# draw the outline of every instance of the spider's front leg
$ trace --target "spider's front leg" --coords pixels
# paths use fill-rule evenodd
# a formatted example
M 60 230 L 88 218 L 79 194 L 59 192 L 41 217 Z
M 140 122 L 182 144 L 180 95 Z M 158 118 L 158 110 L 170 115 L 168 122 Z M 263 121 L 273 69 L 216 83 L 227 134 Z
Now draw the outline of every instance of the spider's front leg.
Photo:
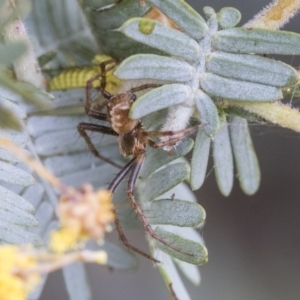
M 113 129 L 109 127 L 96 124 L 88 123 L 84 122 L 80 122 L 77 127 L 78 131 L 82 137 L 83 137 L 87 144 L 91 152 L 98 158 L 118 168 L 122 168 L 123 167 L 113 161 L 101 155 L 95 147 L 86 131 L 99 132 L 105 134 L 111 135 L 118 136 L 118 135 Z
M 108 100 L 113 96 L 105 90 L 106 86 L 106 73 L 111 70 L 116 66 L 114 65 L 108 68 L 107 67 L 107 66 L 114 63 L 115 65 L 116 61 L 114 59 L 110 59 L 100 64 L 100 73 L 93 77 L 88 80 L 86 84 L 86 96 L 85 111 L 88 116 L 98 119 L 103 120 L 105 114 L 101 113 L 101 108 L 98 107 L 97 110 L 91 109 L 92 103 L 92 99 L 91 92 L 93 88 L 93 83 L 98 80 L 100 80 L 100 91 L 103 96 L 106 100 Z
M 120 222 L 117 216 L 117 214 L 116 210 L 114 210 L 115 216 L 115 221 L 116 229 L 118 233 L 120 239 L 123 245 L 127 248 L 157 263 L 160 262 L 148 254 L 135 247 L 130 244 L 125 235 L 120 224 Z M 125 165 L 119 172 L 114 179 L 110 184 L 108 188 L 109 191 L 113 193 L 125 177 L 129 172 L 134 170 L 133 167 L 135 165 L 137 158 L 135 157 Z M 132 177 L 132 173 L 130 177 L 131 179 Z M 133 184 L 133 186 L 135 182 L 134 180 Z M 131 181 L 130 179 L 129 182 Z

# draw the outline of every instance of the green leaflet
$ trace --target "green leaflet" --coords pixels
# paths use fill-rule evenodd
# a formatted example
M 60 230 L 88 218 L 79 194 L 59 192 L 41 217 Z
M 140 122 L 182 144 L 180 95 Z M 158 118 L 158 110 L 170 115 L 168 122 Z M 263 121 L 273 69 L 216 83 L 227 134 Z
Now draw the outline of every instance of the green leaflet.
M 175 268 L 174 260 L 168 255 L 160 250 L 156 248 L 153 252 L 154 252 L 154 257 L 164 262 L 163 264 L 158 264 L 157 268 L 160 272 L 163 280 L 164 280 L 165 284 L 168 289 L 170 295 L 174 295 L 172 291 L 170 291 L 170 285 L 178 298 L 179 299 L 191 300 L 191 299 L 185 287 L 176 267 Z M 194 267 L 198 269 L 196 266 L 188 264 L 189 265 Z
M 115 29 L 121 26 L 123 23 L 132 18 L 144 15 L 150 8 L 149 3 L 144 6 L 141 5 L 138 0 L 123 0 L 123 1 L 113 6 L 109 9 L 103 10 L 98 11 L 94 10 L 90 12 L 92 20 L 97 28 L 101 28 L 102 30 Z
M 221 192 L 224 196 L 228 196 L 232 190 L 233 184 L 233 172 L 234 170 L 232 153 L 227 123 L 224 123 L 218 132 L 213 141 L 213 154 L 215 173 L 217 181 L 218 186 Z
M 6 243 L 17 244 L 32 244 L 36 246 L 40 246 L 42 245 L 42 241 L 37 235 L 33 233 L 28 231 L 26 227 L 20 226 L 3 221 L 0 221 L 0 240 L 6 242 Z
M 148 114 L 168 107 L 174 105 L 179 104 L 185 101 L 190 95 L 192 91 L 188 85 L 178 84 L 168 84 L 154 89 L 148 92 L 137 99 L 132 105 L 129 113 L 129 117 L 133 119 L 138 119 Z
M 204 222 L 206 215 L 204 210 L 199 204 L 192 202 L 183 200 L 173 199 L 161 199 L 152 201 L 148 209 L 145 213 L 148 220 L 151 224 L 158 225 L 170 225 L 184 227 L 194 227 L 199 225 Z
M 17 103 L 18 102 L 15 103 L 9 100 L 10 98 L 15 96 L 18 97 L 18 96 L 8 90 L 1 89 L 0 102 L 1 107 L 10 111 L 19 119 L 25 119 L 27 114 L 25 110 L 25 108 L 21 108 Z
M 173 21 L 182 29 L 192 37 L 197 40 L 201 39 L 207 31 L 207 26 L 204 19 L 190 6 L 186 2 L 182 0 L 163 0 L 165 1 L 157 0 L 147 0 L 154 5 Z
M 86 145 L 84 139 L 78 139 L 78 132 L 75 126 L 73 129 L 69 129 L 58 131 L 48 132 L 43 135 L 39 136 L 36 140 L 36 146 L 38 154 L 43 156 L 47 156 L 58 155 L 62 153 L 62 151 L 74 153 L 74 152 L 86 150 Z M 116 142 L 116 138 L 111 136 L 103 136 L 103 141 L 102 145 L 112 143 L 113 141 Z M 100 134 L 95 137 L 95 146 L 101 144 L 102 137 Z
M 5 129 L 0 129 L 0 135 L 1 137 L 9 139 L 15 143 L 15 144 L 24 148 L 28 142 L 30 138 L 29 139 L 29 134 L 25 131 L 20 132 L 13 130 L 9 129 L 3 130 Z
M 69 297 L 70 300 L 91 300 L 91 294 L 87 276 L 84 264 L 80 262 L 77 262 L 70 265 L 64 267 L 62 270 L 66 285 L 66 287 Z
M 192 190 L 196 190 L 200 188 L 202 185 L 205 179 L 206 171 L 209 157 L 209 153 L 211 140 L 204 132 L 203 130 L 199 129 L 199 130 L 196 137 L 191 164 L 191 172 L 190 183 Z
M 120 29 L 124 34 L 130 38 L 154 48 L 158 49 L 164 52 L 169 54 L 183 59 L 189 61 L 194 61 L 199 57 L 200 53 L 200 48 L 196 42 L 191 38 L 185 34 L 179 31 L 153 20 L 144 18 L 132 18 L 122 25 Z
M 114 4 L 117 2 L 114 0 L 84 0 L 84 5 L 91 8 L 96 9 L 98 9 L 102 7 L 106 7 L 105 6 Z
M 237 53 L 271 54 L 292 55 L 300 55 L 300 34 L 292 32 L 277 30 L 254 28 L 249 29 L 245 28 L 234 28 L 230 29 L 222 30 L 213 35 L 212 46 L 219 50 L 228 52 Z
M 240 21 L 241 19 L 241 15 L 240 11 L 232 7 L 224 7 L 217 13 L 217 17 L 219 25 L 224 29 L 229 28 L 235 27 Z
M 50 62 L 55 58 L 56 58 L 57 54 L 58 54 L 57 51 L 52 50 L 52 51 L 47 52 L 38 57 L 38 61 L 39 65 L 41 68 L 45 66 L 46 64 Z
M 1 186 L 0 187 L 0 196 L 2 204 L 2 205 L 6 203 L 7 205 L 14 206 L 17 202 L 18 204 L 18 208 L 24 211 L 26 211 L 30 213 L 34 213 L 35 209 L 32 204 L 27 201 L 22 197 L 7 189 Z
M 0 180 L 6 182 L 15 184 L 25 186 L 31 185 L 35 183 L 35 179 L 30 174 L 25 171 L 21 170 L 21 169 L 10 164 L 5 162 L 0 161 Z
M 96 53 L 101 53 L 101 49 L 100 44 L 97 43 L 88 26 L 86 17 L 79 5 L 87 1 L 62 1 L 41 0 L 32 2 L 32 9 L 31 13 L 28 17 L 26 22 L 31 30 L 30 31 L 35 38 L 35 51 L 38 53 L 44 53 L 45 49 L 59 53 L 51 63 L 51 68 L 57 68 L 71 64 L 76 66 L 89 65 L 91 61 Z
M 188 138 L 180 142 L 172 151 L 172 153 L 169 153 L 162 149 L 156 149 L 148 147 L 147 152 L 146 159 L 144 163 L 140 174 L 141 178 L 145 179 L 148 177 L 155 171 L 159 168 L 174 160 L 187 154 L 193 147 L 194 143 L 192 139 Z
M 19 162 L 21 162 L 21 159 L 10 152 L 10 151 L 3 149 L 0 148 L 0 159 L 3 160 L 9 161 L 14 163 Z
M 116 58 L 123 58 L 134 54 L 153 53 L 162 54 L 162 52 L 135 41 L 127 37 L 122 33 L 118 31 L 118 28 L 131 17 L 139 17 L 144 15 L 149 9 L 149 5 L 142 6 L 138 0 L 124 0 L 119 2 L 107 0 L 102 1 L 92 0 L 82 2 L 81 4 L 85 10 L 89 20 L 95 37 L 99 45 L 101 45 L 101 52 Z M 111 4 L 113 4 L 108 7 L 101 9 L 101 7 Z M 90 9 L 90 7 L 95 8 L 97 9 Z
M 147 184 L 144 190 L 144 197 L 149 201 L 154 199 L 172 188 L 189 177 L 189 166 L 185 163 L 181 163 L 176 163 L 169 166 L 157 172 L 152 174 L 152 176 L 147 179 Z
M 12 111 L 2 105 L 0 105 L 0 127 L 3 128 L 8 128 L 16 130 L 21 130 L 22 126 L 20 121 L 18 117 L 14 115 Z
M 54 208 L 55 210 L 54 204 L 49 201 L 43 201 L 43 194 L 41 196 L 37 195 L 41 198 L 37 199 L 35 198 L 35 194 L 32 198 L 32 201 L 38 204 L 40 203 L 36 210 L 35 216 L 39 222 L 39 226 L 37 227 L 35 232 L 40 236 L 46 241 L 50 240 L 49 239 L 51 229 L 52 230 L 57 229 L 59 225 L 57 220 L 53 220 L 53 217 L 55 213 Z M 52 200 L 54 199 L 49 199 Z
M 249 82 L 241 81 L 230 79 L 225 78 L 211 73 L 205 73 L 200 81 L 201 88 L 210 95 L 217 97 L 224 98 L 232 100 L 251 101 L 265 101 L 267 102 L 282 99 L 282 93 L 280 89 L 275 87 Z
M 14 42 L 16 43 L 11 43 L 3 45 L 0 44 L 0 65 L 5 66 L 9 66 L 19 57 L 27 50 L 27 45 L 23 42 Z
M 160 249 L 166 253 L 178 259 L 194 265 L 202 265 L 208 262 L 208 255 L 206 247 L 199 243 L 194 241 L 183 238 L 181 236 L 172 233 L 165 230 L 160 227 L 155 227 L 155 233 L 165 241 L 169 244 L 175 247 L 181 251 L 181 252 L 175 250 L 163 244 L 156 240 L 155 241 L 155 245 Z
M 88 249 L 96 251 L 102 250 L 106 251 L 108 256 L 107 265 L 117 270 L 123 270 L 136 269 L 138 266 L 137 260 L 135 256 L 133 253 L 128 251 L 122 247 L 114 244 L 110 242 L 106 241 L 99 243 L 94 242 L 90 241 L 87 246 Z
M 196 92 L 195 99 L 195 103 L 198 110 L 200 114 L 200 119 L 203 126 L 203 129 L 205 133 L 208 137 L 212 137 L 217 133 L 219 126 L 219 118 L 217 109 L 214 103 L 210 97 L 199 89 Z
M 4 203 L 1 203 L 0 212 L 0 219 L 5 222 L 17 225 L 29 227 L 34 227 L 38 226 L 38 222 L 32 214 L 25 211 L 21 209 L 14 205 L 9 205 L 3 201 Z M 1 201 L 2 202 L 2 198 Z
M 208 71 L 221 76 L 247 81 L 259 83 L 274 86 L 281 87 L 293 85 L 297 82 L 298 78 L 297 71 L 290 66 L 276 60 L 254 55 L 233 54 L 216 51 L 207 56 L 206 65 Z
M 11 78 L 7 75 L 7 73 L 2 70 L 0 70 L 0 84 L 13 92 L 22 96 L 25 101 L 35 104 L 41 107 L 45 107 L 49 106 L 51 100 L 53 100 L 51 95 L 44 91 L 39 89 L 28 83 L 17 81 Z
M 91 164 L 93 164 L 95 168 L 102 164 L 102 161 L 91 156 L 90 160 L 86 160 L 87 153 L 76 153 L 62 156 L 60 155 L 53 156 L 45 159 L 44 164 L 48 169 L 55 170 L 56 176 L 63 176 L 67 174 L 71 175 L 73 173 L 85 169 L 89 169 Z M 117 148 L 115 142 L 114 144 L 106 146 L 105 145 L 101 147 L 101 154 L 105 156 L 106 158 L 110 158 L 116 160 L 119 154 L 118 148 Z M 118 161 L 121 162 L 119 158 L 118 157 Z
M 229 127 L 231 142 L 232 146 L 239 179 L 241 188 L 246 194 L 251 195 L 255 193 L 258 190 L 260 182 L 260 173 L 258 161 L 255 152 L 246 120 L 238 117 L 232 117 Z
M 108 181 L 107 177 L 103 176 L 99 176 L 99 174 L 102 174 L 117 173 L 118 169 L 111 166 L 107 164 L 103 164 L 92 169 L 88 168 L 84 170 L 72 173 L 67 174 L 69 175 L 62 176 L 62 179 L 66 184 L 76 186 L 74 187 L 80 188 L 83 182 L 88 182 L 94 186 L 98 188 L 105 186 L 107 186 Z M 125 194 L 125 189 L 124 192 Z
M 195 70 L 192 66 L 185 62 L 177 59 L 151 54 L 137 54 L 139 55 L 134 55 L 124 60 L 117 68 L 114 74 L 121 79 L 127 80 L 132 79 L 149 79 L 170 81 L 179 82 L 186 82 L 192 79 L 193 75 L 195 74 Z
M 189 280 L 195 285 L 199 285 L 201 281 L 201 278 L 199 268 L 196 266 L 174 258 L 174 260 L 176 264 L 180 270 L 185 276 L 188 280 Z
M 103 30 L 99 29 L 94 25 L 96 27 L 95 31 L 97 32 L 97 37 L 99 44 L 101 44 L 103 48 L 103 52 L 104 52 L 111 56 L 115 58 L 120 58 L 122 59 L 131 55 L 138 54 L 151 53 L 156 54 L 160 54 L 164 55 L 165 54 L 156 49 L 140 43 L 129 38 L 119 31 L 113 30 Z

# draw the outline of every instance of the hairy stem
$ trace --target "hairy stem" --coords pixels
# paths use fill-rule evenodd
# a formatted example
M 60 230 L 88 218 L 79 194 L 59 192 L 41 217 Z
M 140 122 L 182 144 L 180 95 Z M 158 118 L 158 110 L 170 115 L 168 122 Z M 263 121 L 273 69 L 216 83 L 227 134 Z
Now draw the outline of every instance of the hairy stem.
M 254 16 L 252 20 L 248 21 L 244 26 L 248 28 L 255 28 L 253 27 L 261 28 L 274 29 L 278 29 L 282 27 L 299 11 L 300 7 L 300 0 L 275 0 L 258 13 L 258 14 Z

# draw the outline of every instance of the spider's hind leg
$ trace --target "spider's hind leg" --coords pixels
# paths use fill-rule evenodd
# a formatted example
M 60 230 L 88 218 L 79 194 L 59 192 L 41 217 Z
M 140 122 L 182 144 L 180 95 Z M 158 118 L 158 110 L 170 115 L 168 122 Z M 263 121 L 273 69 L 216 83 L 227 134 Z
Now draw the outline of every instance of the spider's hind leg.
M 177 252 L 188 255 L 192 255 L 189 253 L 187 253 L 176 247 L 167 242 L 156 234 L 156 233 L 153 229 L 143 213 L 141 209 L 137 203 L 134 196 L 134 189 L 135 183 L 140 172 L 143 162 L 145 158 L 145 153 L 142 153 L 137 156 L 134 160 L 132 164 L 132 168 L 128 184 L 127 193 L 129 197 L 132 207 L 140 219 L 144 228 L 149 234 L 151 237 L 161 243 Z
M 120 240 L 124 246 L 125 247 L 157 263 L 159 263 L 159 261 L 154 258 L 150 255 L 131 245 L 127 239 L 120 224 L 120 222 L 117 216 L 116 211 L 115 209 L 114 211 L 115 217 L 115 221 L 116 229 L 118 233 Z M 114 193 L 114 192 L 118 186 L 122 181 L 127 174 L 131 171 L 134 164 L 136 160 L 136 158 L 134 158 L 126 164 L 119 172 L 114 179 L 110 184 L 108 188 L 108 190 Z
M 114 210 L 115 218 L 114 222 L 119 236 L 120 240 L 124 246 L 130 250 L 139 254 L 145 257 L 146 258 L 151 260 L 156 263 L 161 263 L 150 255 L 137 248 L 129 243 L 120 224 L 120 221 L 118 217 L 117 218 L 116 210 Z

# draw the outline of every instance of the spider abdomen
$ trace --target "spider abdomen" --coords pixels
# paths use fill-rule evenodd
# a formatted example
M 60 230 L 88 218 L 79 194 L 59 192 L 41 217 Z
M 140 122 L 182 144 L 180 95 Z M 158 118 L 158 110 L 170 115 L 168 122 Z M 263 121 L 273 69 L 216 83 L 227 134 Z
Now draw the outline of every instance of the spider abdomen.
M 128 117 L 129 111 L 131 106 L 133 102 L 131 93 L 121 93 L 123 94 L 118 94 L 115 96 L 111 97 L 107 105 L 107 112 L 109 121 L 112 127 L 116 132 L 120 134 L 124 134 L 129 132 L 133 130 L 137 124 L 138 124 L 139 120 L 133 120 Z
M 132 155 L 137 155 L 145 152 L 145 142 L 143 138 L 141 139 L 136 129 L 135 129 L 130 132 L 124 134 L 120 134 L 119 137 L 119 150 L 122 155 L 126 157 Z

